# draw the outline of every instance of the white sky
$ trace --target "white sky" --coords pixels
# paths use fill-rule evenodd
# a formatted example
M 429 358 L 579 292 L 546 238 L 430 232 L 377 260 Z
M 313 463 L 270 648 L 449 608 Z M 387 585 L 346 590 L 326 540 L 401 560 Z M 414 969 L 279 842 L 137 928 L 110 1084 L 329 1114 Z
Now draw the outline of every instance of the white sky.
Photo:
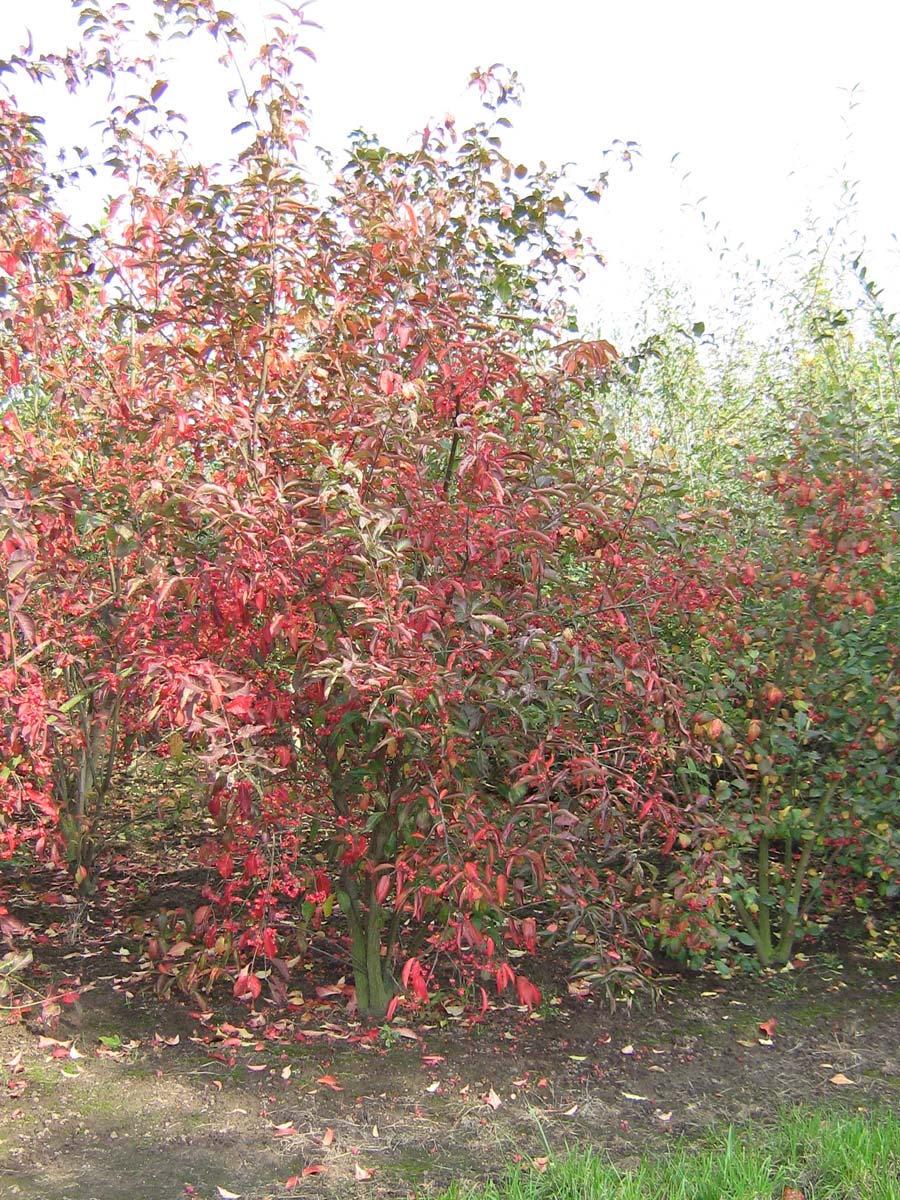
M 900 233 L 900 159 L 896 146 L 900 115 L 900 4 L 895 0 L 858 0 L 851 5 L 803 0 L 618 0 L 561 0 L 541 5 L 525 0 L 318 0 L 306 11 L 323 26 L 306 39 L 319 60 L 304 67 L 314 114 L 313 140 L 337 152 L 349 130 L 361 125 L 388 142 L 401 143 L 431 117 L 471 107 L 464 96 L 470 71 L 499 61 L 517 70 L 527 92 L 508 149 L 527 161 L 577 161 L 588 176 L 603 169 L 602 151 L 616 138 L 637 140 L 642 154 L 631 174 L 616 170 L 591 232 L 610 265 L 586 290 L 586 303 L 622 334 L 640 317 L 647 268 L 669 281 L 688 281 L 698 297 L 697 317 L 715 293 L 718 254 L 705 253 L 705 243 L 738 247 L 776 273 L 794 229 L 804 229 L 810 212 L 824 228 L 834 221 L 843 180 L 858 181 L 849 245 L 858 250 L 865 239 L 870 275 L 884 286 L 889 308 L 900 308 L 900 256 L 893 236 Z M 1 0 L 0 57 L 16 49 L 28 24 L 40 44 L 66 24 L 68 0 Z M 233 0 L 229 7 L 251 16 L 272 10 L 277 0 Z M 200 114 L 208 95 L 202 84 L 182 105 Z

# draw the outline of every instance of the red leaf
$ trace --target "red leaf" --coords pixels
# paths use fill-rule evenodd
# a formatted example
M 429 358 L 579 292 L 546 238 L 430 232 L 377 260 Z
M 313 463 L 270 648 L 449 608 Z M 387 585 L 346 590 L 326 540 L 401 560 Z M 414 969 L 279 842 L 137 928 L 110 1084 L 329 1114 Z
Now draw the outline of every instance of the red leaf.
M 382 905 L 387 896 L 390 889 L 391 879 L 389 875 L 385 873 L 378 880 L 375 887 L 375 899 L 378 904 Z
M 759 1027 L 760 1031 L 770 1038 L 773 1036 L 776 1026 L 776 1018 L 771 1018 L 764 1022 L 760 1022 Z
M 523 939 L 528 950 L 533 954 L 536 950 L 536 921 L 532 918 L 527 918 L 521 922 L 521 930 Z
M 341 1091 L 343 1090 L 342 1086 L 338 1084 L 335 1078 L 329 1074 L 318 1078 L 316 1082 L 325 1086 L 335 1091 Z
M 7 381 L 10 386 L 15 386 L 21 383 L 21 376 L 18 356 L 8 351 L 6 354 L 0 354 L 0 366 L 5 365 Z
M 261 982 L 257 976 L 245 968 L 238 976 L 234 984 L 233 993 L 236 998 L 240 998 L 246 995 L 250 995 L 254 1000 L 258 998 L 261 993 Z
M 515 975 L 511 967 L 508 963 L 503 963 L 498 968 L 495 974 L 496 985 L 498 993 L 502 994 L 506 987 L 515 983 Z
M 0 933 L 7 937 L 21 936 L 27 935 L 30 931 L 30 927 L 25 924 L 13 915 L 4 915 L 0 917 Z
M 428 993 L 420 962 L 415 958 L 409 958 L 404 966 L 401 977 L 404 987 L 410 988 L 421 1001 L 428 1001 Z
M 541 994 L 538 988 L 535 986 L 523 976 L 518 976 L 515 981 L 515 985 L 520 1004 L 524 1005 L 531 1009 L 541 1001 Z

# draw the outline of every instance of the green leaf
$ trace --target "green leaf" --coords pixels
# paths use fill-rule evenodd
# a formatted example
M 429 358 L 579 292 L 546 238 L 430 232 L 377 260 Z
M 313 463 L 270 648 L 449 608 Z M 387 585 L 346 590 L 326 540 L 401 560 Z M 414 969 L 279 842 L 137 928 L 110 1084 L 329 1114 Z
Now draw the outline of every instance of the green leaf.
M 740 943 L 751 948 L 755 946 L 755 941 L 749 932 L 742 930 L 734 930 L 733 935 Z

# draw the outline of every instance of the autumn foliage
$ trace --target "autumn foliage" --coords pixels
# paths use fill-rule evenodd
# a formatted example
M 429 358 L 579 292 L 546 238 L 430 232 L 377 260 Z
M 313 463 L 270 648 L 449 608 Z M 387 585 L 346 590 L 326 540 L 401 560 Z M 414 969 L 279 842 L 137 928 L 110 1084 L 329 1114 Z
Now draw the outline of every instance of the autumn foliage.
M 2 100 L 3 203 L 0 207 L 2 430 L 2 843 L 7 858 L 26 846 L 68 865 L 85 895 L 102 879 L 99 819 L 107 789 L 136 746 L 202 766 L 207 834 L 198 856 L 207 878 L 193 912 L 149 953 L 189 993 L 227 976 L 237 996 L 281 999 L 313 933 L 329 928 L 346 957 L 361 1014 L 381 1019 L 404 993 L 425 1001 L 453 969 L 483 1004 L 489 989 L 539 1003 L 527 963 L 543 944 L 563 943 L 584 980 L 635 987 L 648 943 L 702 955 L 719 945 L 734 911 L 760 949 L 769 902 L 736 885 L 745 854 L 780 849 L 791 914 L 806 894 L 811 840 L 840 834 L 815 808 L 851 787 L 861 750 L 831 740 L 798 766 L 831 689 L 831 633 L 862 614 L 873 620 L 884 593 L 866 566 L 892 545 L 883 520 L 893 494 L 877 468 L 822 476 L 805 502 L 807 440 L 764 486 L 790 519 L 764 578 L 745 550 L 704 536 L 704 512 L 683 513 L 669 501 L 675 466 L 604 433 L 596 409 L 618 355 L 606 340 L 572 335 L 566 308 L 588 255 L 575 216 L 600 190 L 507 160 L 501 140 L 515 79 L 479 74 L 485 116 L 463 132 L 448 120 L 401 153 L 358 134 L 340 171 L 317 187 L 305 166 L 308 117 L 300 84 L 302 13 L 276 22 L 240 94 L 233 161 L 216 170 L 174 152 L 159 59 L 125 57 L 118 20 L 83 6 L 87 34 L 81 54 L 7 63 L 13 78 L 61 76 L 76 90 L 102 70 L 114 91 L 104 137 L 115 196 L 103 221 L 78 229 L 42 156 L 38 127 L 8 96 Z M 208 5 L 153 3 L 161 34 L 217 39 L 229 66 L 242 45 L 238 26 Z M 777 633 L 787 648 L 772 668 L 759 644 Z M 898 701 L 895 676 L 878 682 L 884 712 Z M 715 679 L 715 656 L 739 665 L 726 684 Z M 895 801 L 885 776 L 882 808 Z

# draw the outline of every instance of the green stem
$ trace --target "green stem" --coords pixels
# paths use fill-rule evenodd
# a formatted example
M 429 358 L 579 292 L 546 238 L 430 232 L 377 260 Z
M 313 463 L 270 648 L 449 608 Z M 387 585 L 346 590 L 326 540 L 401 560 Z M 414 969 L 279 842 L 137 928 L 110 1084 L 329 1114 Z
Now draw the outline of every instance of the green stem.
M 758 871 L 759 913 L 758 917 L 760 961 L 767 965 L 772 956 L 771 920 L 770 861 L 769 863 L 770 841 L 768 835 L 761 835 L 758 850 Z
M 761 938 L 758 926 L 748 908 L 738 896 L 733 896 L 732 901 L 742 925 L 753 940 L 755 950 L 758 958 L 764 965 Z
M 775 961 L 780 965 L 787 965 L 795 942 L 804 882 L 817 836 L 821 829 L 829 805 L 837 788 L 837 781 L 831 781 L 825 791 L 816 812 L 810 832 L 804 843 L 800 856 L 793 869 L 791 893 L 787 902 L 780 936 L 775 953 Z

